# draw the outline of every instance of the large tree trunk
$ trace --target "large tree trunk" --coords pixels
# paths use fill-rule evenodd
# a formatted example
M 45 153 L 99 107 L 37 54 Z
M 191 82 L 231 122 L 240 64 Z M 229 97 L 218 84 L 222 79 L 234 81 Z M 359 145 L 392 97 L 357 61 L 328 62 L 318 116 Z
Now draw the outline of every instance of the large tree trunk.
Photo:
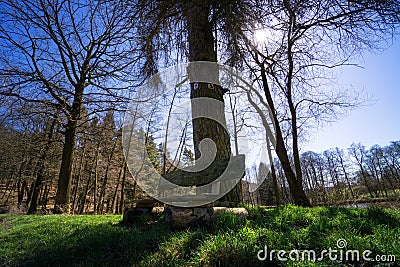
M 188 32 L 189 54 L 189 61 L 208 61 L 215 62 L 217 61 L 214 43 L 213 28 L 209 18 L 211 8 L 210 1 L 193 0 L 188 3 L 185 8 L 184 13 L 186 19 Z M 193 132 L 195 155 L 195 159 L 200 158 L 199 144 L 202 139 L 209 138 L 213 140 L 217 149 L 215 160 L 221 160 L 231 157 L 230 137 L 222 125 L 213 120 L 205 118 L 197 118 L 192 121 L 193 125 Z M 224 91 L 221 86 L 213 85 L 205 83 L 197 83 L 195 88 L 195 83 L 191 83 L 191 99 L 203 97 L 212 98 L 224 103 L 223 95 Z M 221 199 L 221 201 L 228 201 L 235 204 L 241 202 L 242 196 L 240 183 L 238 183 L 230 192 Z M 220 110 L 215 110 L 213 113 L 220 117 L 221 121 L 225 122 L 224 105 L 220 105 Z M 192 110 L 202 108 L 197 106 L 192 106 Z M 217 69 L 214 75 L 218 75 Z
M 65 137 L 63 150 L 62 155 L 62 159 L 58 182 L 57 190 L 53 212 L 57 213 L 70 213 L 70 193 L 72 173 L 72 167 L 74 156 L 76 134 L 77 122 L 80 118 L 82 105 L 82 102 L 85 86 L 83 83 L 87 77 L 81 76 L 80 83 L 76 85 L 75 89 L 74 100 L 71 107 L 68 108 L 70 112 L 67 123 L 65 131 Z M 87 65 L 84 64 L 83 68 L 86 69 Z
M 70 213 L 70 190 L 71 182 L 72 166 L 75 146 L 76 128 L 77 123 L 76 120 L 69 120 L 66 127 L 65 134 L 65 141 L 62 154 L 62 159 L 57 188 L 56 199 L 55 197 L 54 213 Z

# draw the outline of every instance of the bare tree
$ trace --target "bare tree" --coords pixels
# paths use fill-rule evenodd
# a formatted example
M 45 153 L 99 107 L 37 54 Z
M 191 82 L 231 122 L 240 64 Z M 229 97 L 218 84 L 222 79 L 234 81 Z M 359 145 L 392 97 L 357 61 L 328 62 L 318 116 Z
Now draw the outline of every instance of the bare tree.
M 72 166 L 74 155 L 76 132 L 78 121 L 82 119 L 82 108 L 86 106 L 89 115 L 102 110 L 113 108 L 121 102 L 121 90 L 130 85 L 127 79 L 137 58 L 133 58 L 135 48 L 134 43 L 132 25 L 133 10 L 123 1 L 83 1 L 77 0 L 59 1 L 42 0 L 38 1 L 0 1 L 0 8 L 0 37 L 1 41 L 0 74 L 3 81 L 0 90 L 0 94 L 21 99 L 29 102 L 43 104 L 61 112 L 60 119 L 63 123 L 64 144 L 54 211 L 59 212 L 69 212 L 70 202 L 70 190 Z
M 350 177 L 348 168 L 349 168 L 348 160 L 348 158 L 346 161 L 344 151 L 336 147 L 335 151 L 336 153 L 336 158 L 342 171 L 347 184 L 349 191 L 350 189 L 351 196 L 354 200 L 355 199 L 355 195 L 352 188 L 351 178 Z
M 366 170 L 365 164 L 365 160 L 366 154 L 365 147 L 360 144 L 355 144 L 353 143 L 349 149 L 348 149 L 350 154 L 354 159 L 359 168 L 359 172 L 361 176 L 371 198 L 373 198 L 372 190 L 368 177 L 369 176 Z
M 355 107 L 360 102 L 355 95 L 349 94 L 333 85 L 334 77 L 328 72 L 334 68 L 354 65 L 350 60 L 364 50 L 382 47 L 382 43 L 392 38 L 400 21 L 399 10 L 399 3 L 395 1 L 295 1 L 280 1 L 269 0 L 261 2 L 255 11 L 262 20 L 255 22 L 251 28 L 238 33 L 242 38 L 239 42 L 231 43 L 235 51 L 241 51 L 239 58 L 244 59 L 247 66 L 260 81 L 266 100 L 272 111 L 276 128 L 276 151 L 284 169 L 295 203 L 301 205 L 310 205 L 302 189 L 303 179 L 301 169 L 299 144 L 306 131 L 307 127 L 326 120 L 334 120 L 347 109 Z M 253 39 L 256 32 L 258 36 L 261 32 L 264 36 L 263 41 L 257 43 Z M 289 154 L 293 155 L 293 162 L 291 162 Z

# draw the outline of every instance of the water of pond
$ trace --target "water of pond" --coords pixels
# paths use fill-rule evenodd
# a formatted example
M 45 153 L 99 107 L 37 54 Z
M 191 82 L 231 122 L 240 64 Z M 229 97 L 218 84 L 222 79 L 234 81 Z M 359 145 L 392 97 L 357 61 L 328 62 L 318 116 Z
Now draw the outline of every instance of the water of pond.
M 330 205 L 330 207 L 338 207 L 355 208 L 368 208 L 372 205 L 369 203 L 354 203 L 350 204 L 346 204 L 334 205 Z

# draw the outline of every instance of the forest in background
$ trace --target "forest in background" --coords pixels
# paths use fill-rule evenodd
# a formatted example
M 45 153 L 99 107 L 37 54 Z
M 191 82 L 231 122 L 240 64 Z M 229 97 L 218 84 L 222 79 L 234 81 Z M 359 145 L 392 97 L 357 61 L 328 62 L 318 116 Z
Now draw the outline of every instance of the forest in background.
M 2 120 L 0 135 L 0 204 L 3 210 L 13 209 L 20 212 L 27 212 L 32 202 L 33 197 L 37 198 L 38 212 L 49 213 L 54 205 L 58 174 L 60 166 L 63 140 L 58 119 L 49 117 L 45 119 L 39 115 L 32 114 L 25 109 L 18 110 L 13 108 L 14 119 Z M 353 144 L 350 148 L 344 149 L 335 148 L 319 153 L 308 151 L 301 154 L 301 164 L 305 179 L 303 185 L 308 197 L 314 205 L 339 205 L 378 200 L 397 201 L 400 194 L 400 141 L 395 141 L 384 147 L 376 145 L 368 149 L 360 144 Z M 121 128 L 116 122 L 113 111 L 108 111 L 88 121 L 80 121 L 76 143 L 76 160 L 74 160 L 71 189 L 71 212 L 75 214 L 98 214 L 123 213 L 125 207 L 132 206 L 136 199 L 148 198 L 136 184 L 126 165 L 123 153 L 121 137 Z M 278 183 L 278 192 L 276 192 L 271 175 L 266 166 L 255 166 L 246 170 L 246 174 L 242 181 L 244 203 L 272 206 L 281 204 L 292 203 L 291 197 L 282 167 L 276 157 L 274 161 L 275 171 Z M 161 170 L 163 163 L 162 144 L 156 144 L 152 138 L 148 138 L 147 148 L 156 166 Z M 249 192 L 250 175 L 265 180 L 255 192 Z M 187 164 L 193 161 L 192 153 L 186 150 L 186 157 L 182 157 L 182 164 Z M 33 196 L 33 190 L 38 179 L 43 183 L 37 196 Z

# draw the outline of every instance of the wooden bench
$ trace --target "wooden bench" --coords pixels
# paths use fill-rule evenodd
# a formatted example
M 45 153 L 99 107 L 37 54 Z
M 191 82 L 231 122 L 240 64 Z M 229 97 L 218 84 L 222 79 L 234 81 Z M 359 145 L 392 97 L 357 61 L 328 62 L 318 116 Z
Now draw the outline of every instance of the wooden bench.
M 207 203 L 209 199 L 217 199 L 220 194 L 221 188 L 225 182 L 229 182 L 229 179 L 236 180 L 238 176 L 243 177 L 245 170 L 245 159 L 244 155 L 239 155 L 227 159 L 216 161 L 205 169 L 197 172 L 189 171 L 190 167 L 183 169 L 179 169 L 163 175 L 166 180 L 161 180 L 158 186 L 159 199 L 169 204 L 164 211 L 165 221 L 174 228 L 181 228 L 189 225 L 206 224 L 211 221 L 214 212 L 211 204 L 203 205 L 203 203 Z M 130 208 L 125 210 L 123 218 L 123 224 L 130 225 L 151 213 L 156 203 L 160 202 L 155 199 L 141 199 L 134 201 L 136 208 Z M 205 188 L 196 188 L 211 183 L 221 176 L 224 173 L 224 180 L 213 183 L 210 187 L 206 188 L 209 192 L 203 192 L 199 193 L 199 189 L 203 191 Z M 175 196 L 173 191 L 168 191 L 177 189 L 177 185 L 188 191 L 185 196 Z M 227 169 L 228 163 L 232 168 Z M 178 206 L 192 206 L 186 208 Z M 188 194 L 193 190 L 193 195 Z

